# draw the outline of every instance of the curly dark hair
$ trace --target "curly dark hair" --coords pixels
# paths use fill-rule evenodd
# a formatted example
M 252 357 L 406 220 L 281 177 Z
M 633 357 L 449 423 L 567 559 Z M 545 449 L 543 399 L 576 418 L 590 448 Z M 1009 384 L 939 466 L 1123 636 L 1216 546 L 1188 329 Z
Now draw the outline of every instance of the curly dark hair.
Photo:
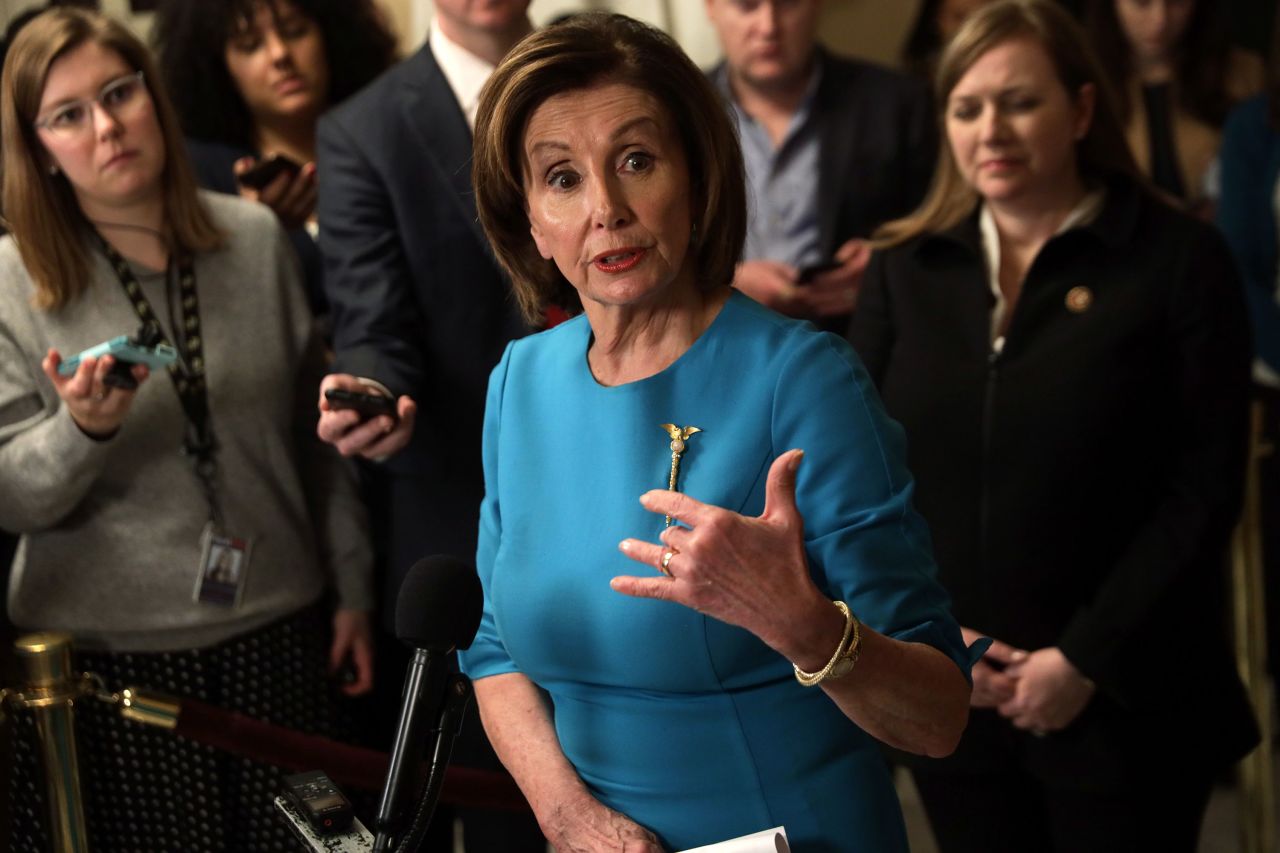
M 158 7 L 152 35 L 160 65 L 187 136 L 252 148 L 253 121 L 226 67 L 224 55 L 227 42 L 238 31 L 240 22 L 252 19 L 255 9 L 265 3 L 275 10 L 278 5 L 289 4 L 318 25 L 323 36 L 330 73 L 330 88 L 326 103 L 335 105 L 370 82 L 396 61 L 396 42 L 372 0 L 162 0 Z
M 1231 46 L 1223 4 L 1215 0 L 1197 0 L 1179 47 L 1175 65 L 1176 95 L 1180 106 L 1193 116 L 1215 127 L 1221 127 L 1234 101 L 1227 84 Z M 1111 73 L 1116 97 L 1124 119 L 1128 120 L 1133 108 L 1129 84 L 1135 71 L 1130 48 L 1116 14 L 1115 0 L 1090 0 L 1084 21 L 1097 55 Z

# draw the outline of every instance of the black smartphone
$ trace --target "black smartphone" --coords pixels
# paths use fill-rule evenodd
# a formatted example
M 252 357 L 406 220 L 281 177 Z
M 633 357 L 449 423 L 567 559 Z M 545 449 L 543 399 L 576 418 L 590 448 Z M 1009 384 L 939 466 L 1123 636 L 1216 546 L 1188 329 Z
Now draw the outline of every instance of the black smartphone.
M 810 284 L 816 276 L 840 268 L 841 262 L 834 260 L 829 260 L 801 268 L 797 277 L 797 284 L 803 285 Z
M 301 168 L 300 164 L 285 155 L 275 154 L 269 157 L 259 160 L 247 170 L 238 176 L 237 180 L 240 184 L 255 189 L 262 189 L 273 180 L 282 173 L 287 172 L 292 176 L 296 176 Z
M 324 396 L 333 409 L 353 409 L 360 413 L 365 419 L 385 415 L 398 420 L 396 402 L 394 398 L 378 394 L 369 394 L 339 389 L 327 389 Z

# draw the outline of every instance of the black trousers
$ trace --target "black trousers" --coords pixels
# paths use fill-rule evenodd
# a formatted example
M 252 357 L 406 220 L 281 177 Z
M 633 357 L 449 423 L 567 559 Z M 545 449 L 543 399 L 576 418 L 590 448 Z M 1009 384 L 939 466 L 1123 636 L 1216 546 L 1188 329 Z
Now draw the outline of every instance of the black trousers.
M 1280 680 L 1280 390 L 1255 385 L 1254 398 L 1263 405 L 1262 439 L 1276 449 L 1259 462 L 1260 520 L 1261 524 L 1264 580 L 1266 603 L 1268 645 L 1267 649 L 1269 670 L 1274 679 Z
M 1045 780 L 1012 761 L 1002 768 L 992 766 L 975 773 L 941 772 L 913 767 L 912 772 L 941 853 L 1101 853 L 1149 850 L 1165 853 L 1196 853 L 1201 825 L 1212 787 L 1211 773 L 1176 767 L 1154 768 L 1123 790 L 1093 791 L 1068 777 Z

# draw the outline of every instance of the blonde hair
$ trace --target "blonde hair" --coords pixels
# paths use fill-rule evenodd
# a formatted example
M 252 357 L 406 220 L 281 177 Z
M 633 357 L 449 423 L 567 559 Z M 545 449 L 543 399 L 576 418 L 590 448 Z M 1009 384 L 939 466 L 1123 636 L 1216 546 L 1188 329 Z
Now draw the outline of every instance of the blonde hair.
M 709 81 L 670 37 L 650 26 L 618 14 L 583 13 L 528 36 L 509 53 L 487 83 L 479 103 L 472 174 L 479 218 L 500 263 L 512 279 L 513 287 L 526 318 L 537 323 L 545 306 L 555 305 L 575 314 L 583 310 L 579 296 L 552 261 L 542 259 L 531 236 L 523 181 L 525 124 L 539 105 L 554 95 L 604 82 L 621 83 L 649 93 L 668 111 L 684 148 L 690 176 L 689 193 L 695 232 L 690 246 L 699 286 L 708 291 L 730 286 L 746 235 L 745 177 L 742 154 L 724 102 Z
M 34 125 L 49 70 L 57 59 L 86 43 L 95 43 L 116 53 L 135 71 L 142 71 L 157 116 L 165 151 L 165 165 L 161 178 L 170 239 L 189 251 L 210 251 L 222 245 L 224 238 L 199 200 L 193 171 L 188 161 L 179 125 L 147 48 L 122 25 L 102 15 L 75 8 L 58 7 L 38 15 L 15 38 L 5 60 L 0 87 L 0 115 L 3 155 L 3 211 L 24 263 L 36 286 L 36 304 L 44 310 L 56 310 L 75 300 L 88 286 L 89 257 L 83 238 L 85 219 L 68 179 L 49 172 Z
M 960 80 L 979 59 L 994 47 L 1012 40 L 1031 39 L 1040 44 L 1048 56 L 1061 83 L 1073 99 L 1078 97 L 1084 85 L 1093 85 L 1097 94 L 1091 125 L 1076 146 L 1077 164 L 1085 179 L 1104 180 L 1117 174 L 1139 179 L 1138 169 L 1128 146 L 1107 78 L 1090 48 L 1078 23 L 1053 0 L 1000 0 L 971 14 L 943 52 L 935 79 L 935 97 L 942 140 L 931 188 L 919 208 L 908 216 L 882 225 L 873 236 L 880 248 L 900 244 L 919 235 L 947 230 L 963 221 L 976 206 L 979 197 L 960 172 L 945 136 L 945 118 L 949 96 Z

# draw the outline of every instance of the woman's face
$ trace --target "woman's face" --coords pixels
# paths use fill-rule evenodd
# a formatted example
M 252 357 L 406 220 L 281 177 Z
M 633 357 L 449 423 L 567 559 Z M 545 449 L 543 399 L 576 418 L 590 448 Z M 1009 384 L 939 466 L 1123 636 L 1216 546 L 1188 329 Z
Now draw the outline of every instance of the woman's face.
M 1059 80 L 1049 56 L 1037 40 L 1022 38 L 1000 43 L 986 52 L 965 72 L 948 96 L 945 123 L 950 147 L 961 176 L 986 200 L 994 202 L 1022 202 L 1039 198 L 1053 199 L 1078 179 L 1075 143 L 1085 135 L 1091 122 L 1094 92 L 1087 84 L 1074 98 Z
M 1115 0 L 1115 9 L 1117 20 L 1135 58 L 1141 63 L 1166 62 L 1172 59 L 1187 28 L 1195 8 L 1195 0 Z
M 55 59 L 46 77 L 36 121 L 37 134 L 50 161 L 44 166 L 55 166 L 68 179 L 85 213 L 93 218 L 101 212 L 151 200 L 159 195 L 166 158 L 164 139 L 149 91 L 133 69 L 120 54 L 95 42 L 87 42 Z
M 689 171 L 680 137 L 667 111 L 648 92 L 616 83 L 562 93 L 545 100 L 533 113 L 526 126 L 523 143 L 525 192 L 531 233 L 541 255 L 553 261 L 585 302 L 612 306 L 637 305 L 662 298 L 676 288 L 694 286 L 689 248 L 692 223 Z
M 319 25 L 287 0 L 255 4 L 253 17 L 234 33 L 225 46 L 225 62 L 230 75 L 255 122 L 285 119 L 313 119 L 325 108 L 329 86 L 329 71 L 324 41 Z

